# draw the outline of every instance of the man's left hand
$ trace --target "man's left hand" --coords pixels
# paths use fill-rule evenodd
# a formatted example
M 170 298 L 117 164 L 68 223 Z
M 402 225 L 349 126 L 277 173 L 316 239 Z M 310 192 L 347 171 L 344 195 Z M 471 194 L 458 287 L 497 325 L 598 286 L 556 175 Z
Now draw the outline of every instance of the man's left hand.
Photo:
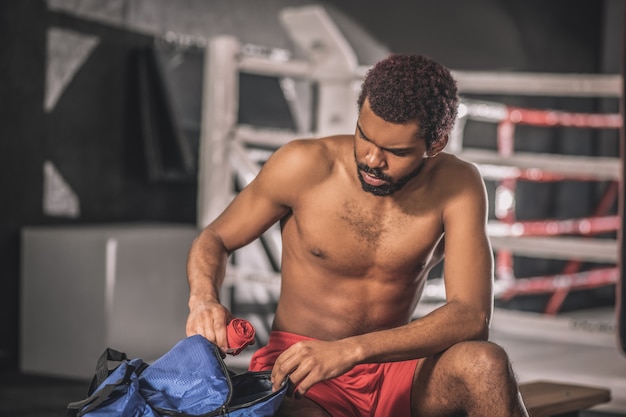
M 305 340 L 296 343 L 283 352 L 277 359 L 272 370 L 272 381 L 274 390 L 278 389 L 287 377 L 293 386 L 293 396 L 298 397 L 303 395 L 316 383 L 339 376 L 353 368 L 357 364 L 353 358 L 354 348 L 351 352 L 342 340 L 332 341 Z

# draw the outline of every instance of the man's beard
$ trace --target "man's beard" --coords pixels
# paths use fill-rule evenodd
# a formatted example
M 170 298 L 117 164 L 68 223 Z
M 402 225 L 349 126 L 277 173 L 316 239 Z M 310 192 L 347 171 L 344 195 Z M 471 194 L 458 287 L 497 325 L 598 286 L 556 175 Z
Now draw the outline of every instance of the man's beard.
M 412 179 L 416 177 L 421 171 L 425 164 L 426 159 L 422 161 L 418 167 L 414 170 L 405 176 L 395 181 L 389 176 L 385 174 L 379 169 L 375 168 L 371 168 L 365 164 L 362 164 L 356 161 L 356 154 L 355 156 L 355 160 L 357 168 L 357 174 L 363 190 L 377 196 L 388 196 L 398 191 Z M 385 181 L 386 183 L 379 186 L 374 186 L 365 182 L 360 172 L 362 171 L 378 179 Z

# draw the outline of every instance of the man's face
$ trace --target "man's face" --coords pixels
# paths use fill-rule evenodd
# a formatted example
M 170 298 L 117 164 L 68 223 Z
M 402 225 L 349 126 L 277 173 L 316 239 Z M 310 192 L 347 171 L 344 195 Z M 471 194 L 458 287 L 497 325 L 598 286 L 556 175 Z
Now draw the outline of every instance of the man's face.
M 395 124 L 387 122 L 372 112 L 366 99 L 361 109 L 355 135 L 355 145 L 354 150 L 358 177 L 364 191 L 380 196 L 388 196 L 399 190 L 419 174 L 424 164 L 425 159 L 426 145 L 424 140 L 418 137 L 419 128 L 416 122 L 404 124 Z

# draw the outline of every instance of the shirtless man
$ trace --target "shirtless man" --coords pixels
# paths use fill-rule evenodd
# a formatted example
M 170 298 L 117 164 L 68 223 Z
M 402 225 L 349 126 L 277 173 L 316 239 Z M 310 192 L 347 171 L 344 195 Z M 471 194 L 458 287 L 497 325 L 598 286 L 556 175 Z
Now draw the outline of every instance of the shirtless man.
M 451 416 L 500 417 L 527 416 L 507 355 L 499 346 L 487 341 L 493 303 L 492 291 L 493 259 L 486 231 L 487 205 L 484 183 L 475 166 L 443 152 L 455 120 L 458 103 L 456 84 L 447 69 L 426 57 L 395 54 L 373 66 L 365 79 L 359 101 L 359 115 L 354 134 L 289 142 L 273 154 L 254 181 L 243 190 L 220 216 L 200 233 L 191 248 L 188 264 L 190 291 L 187 335 L 202 334 L 222 348 L 226 347 L 226 324 L 233 316 L 219 301 L 228 254 L 252 241 L 274 223 L 280 221 L 283 244 L 281 293 L 268 345 L 256 351 L 250 366 L 252 370 L 271 369 L 275 388 L 288 378 L 295 387 L 294 396 L 285 398 L 280 415 L 349 417 L 356 416 L 402 417 Z M 444 258 L 446 303 L 424 317 L 411 320 L 430 269 Z

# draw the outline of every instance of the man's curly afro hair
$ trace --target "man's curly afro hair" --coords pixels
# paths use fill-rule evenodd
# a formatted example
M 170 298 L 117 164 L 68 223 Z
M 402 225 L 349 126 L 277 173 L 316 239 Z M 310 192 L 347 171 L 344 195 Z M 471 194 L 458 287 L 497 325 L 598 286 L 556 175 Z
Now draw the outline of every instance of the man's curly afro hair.
M 373 112 L 387 122 L 401 124 L 417 120 L 420 128 L 420 136 L 424 138 L 428 147 L 451 131 L 457 116 L 458 99 L 456 82 L 447 68 L 425 56 L 405 54 L 394 54 L 380 61 L 369 70 L 362 85 L 361 93 L 358 99 L 358 105 L 359 111 L 367 97 Z

